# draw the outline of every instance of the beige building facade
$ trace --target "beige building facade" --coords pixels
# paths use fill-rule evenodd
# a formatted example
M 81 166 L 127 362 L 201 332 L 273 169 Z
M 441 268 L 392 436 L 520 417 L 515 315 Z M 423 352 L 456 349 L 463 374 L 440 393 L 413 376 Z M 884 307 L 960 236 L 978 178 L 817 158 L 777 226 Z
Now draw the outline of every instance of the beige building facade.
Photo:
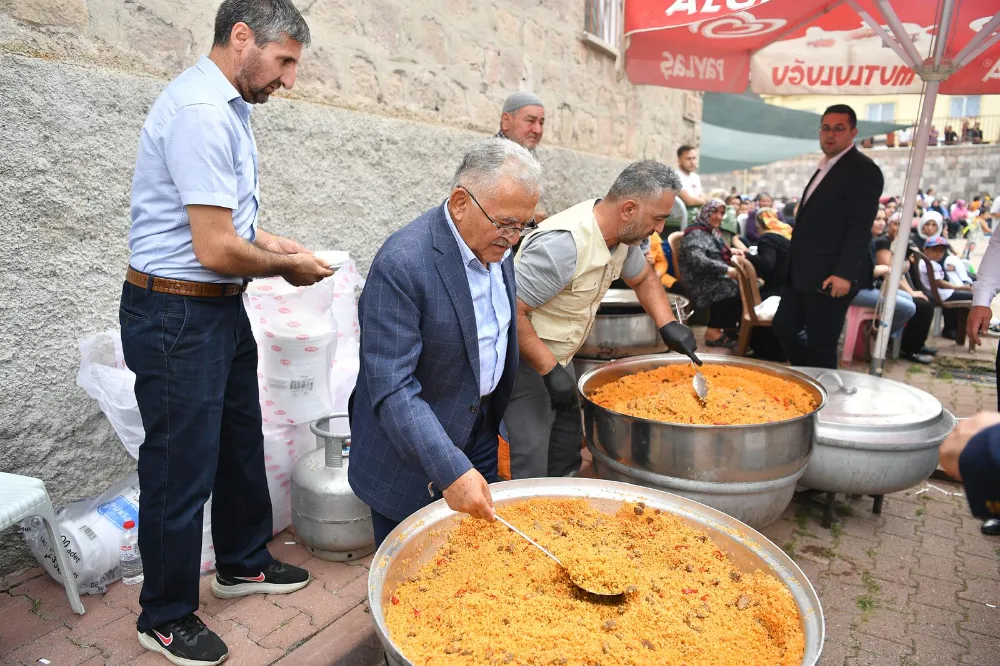
M 313 45 L 305 51 L 295 90 L 256 109 L 253 122 L 261 156 L 262 228 L 293 236 L 315 249 L 348 249 L 364 268 L 390 233 L 443 199 L 460 157 L 476 139 L 496 132 L 502 100 L 519 89 L 535 91 L 546 103 L 546 132 L 538 154 L 546 170 L 546 206 L 551 213 L 606 191 L 617 174 L 633 158 L 658 158 L 670 164 L 677 145 L 699 141 L 700 97 L 681 91 L 636 87 L 616 78 L 613 55 L 595 38 L 581 38 L 593 0 L 510 0 L 504 4 L 473 0 L 296 0 L 312 30 Z M 0 0 L 0 228 L 0 286 L 4 293 L 0 334 L 0 381 L 4 396 L 0 410 L 0 470 L 41 477 L 57 503 L 94 495 L 135 468 L 94 401 L 75 385 L 81 337 L 117 326 L 118 297 L 127 264 L 130 186 L 140 128 L 151 104 L 167 82 L 209 50 L 217 0 Z M 16 533 L 0 534 L 0 574 L 29 563 Z

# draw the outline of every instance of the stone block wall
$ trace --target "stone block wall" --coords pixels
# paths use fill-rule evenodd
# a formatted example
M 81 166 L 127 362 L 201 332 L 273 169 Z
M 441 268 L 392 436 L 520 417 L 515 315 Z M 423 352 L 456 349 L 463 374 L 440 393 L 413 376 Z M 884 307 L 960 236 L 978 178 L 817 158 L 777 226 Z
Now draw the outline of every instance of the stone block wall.
M 585 0 L 513 0 L 504 4 L 472 0 L 301 0 L 298 4 L 311 28 L 313 43 L 304 56 L 297 85 L 286 97 L 378 114 L 486 132 L 496 130 L 501 101 L 515 89 L 536 91 L 546 102 L 548 130 L 545 144 L 621 158 L 670 156 L 680 143 L 697 139 L 698 123 L 681 119 L 687 93 L 652 87 L 637 88 L 616 79 L 613 57 L 583 44 L 578 38 L 584 26 Z M 0 52 L 76 62 L 94 67 L 172 78 L 210 48 L 216 0 L 0 0 Z
M 941 146 L 929 148 L 922 173 L 921 188 L 933 187 L 938 195 L 947 197 L 952 201 L 960 197 L 971 201 L 974 196 L 988 193 L 995 197 L 1000 193 L 1000 146 L 996 145 Z M 808 181 L 816 169 L 821 152 L 791 159 L 728 174 L 702 175 L 705 188 L 721 187 L 727 190 L 734 186 L 741 192 L 753 194 L 764 190 L 778 197 L 800 197 Z M 882 169 L 885 180 L 885 194 L 902 195 L 911 150 L 907 148 L 873 149 L 866 152 Z
M 253 121 L 261 155 L 262 228 L 296 237 L 315 249 L 347 249 L 365 267 L 388 234 L 446 196 L 448 182 L 462 154 L 476 139 L 496 132 L 502 100 L 515 89 L 532 89 L 547 102 L 546 134 L 538 153 L 546 171 L 546 206 L 552 211 L 605 192 L 616 175 L 630 160 L 648 156 L 672 163 L 675 147 L 698 140 L 698 123 L 682 118 L 688 93 L 657 88 L 637 88 L 615 78 L 613 59 L 580 43 L 585 0 L 512 0 L 506 3 L 449 0 L 297 0 L 312 30 L 313 45 L 305 51 L 294 90 L 256 109 Z M 75 385 L 81 337 L 116 326 L 118 297 L 127 260 L 130 185 L 139 132 L 147 110 L 165 83 L 209 49 L 217 0 L 0 0 L 0 230 L 0 278 L 2 322 L 0 329 L 0 470 L 42 477 L 57 504 L 95 494 L 135 468 L 94 401 Z M 0 575 L 30 562 L 15 533 L 0 533 Z

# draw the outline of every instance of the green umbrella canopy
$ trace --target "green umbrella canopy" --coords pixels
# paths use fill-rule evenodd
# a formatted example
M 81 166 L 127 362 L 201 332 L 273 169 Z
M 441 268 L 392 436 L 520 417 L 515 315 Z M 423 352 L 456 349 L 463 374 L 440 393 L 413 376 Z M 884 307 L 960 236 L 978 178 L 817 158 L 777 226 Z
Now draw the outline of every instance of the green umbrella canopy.
M 818 151 L 818 129 L 822 115 L 814 113 L 783 108 L 767 104 L 755 95 L 740 95 L 716 93 L 705 93 L 703 103 L 702 134 L 699 149 L 699 172 L 704 174 L 725 173 L 749 168 Z M 906 125 L 859 120 L 857 140 L 903 129 Z M 831 97 L 830 105 L 842 100 Z

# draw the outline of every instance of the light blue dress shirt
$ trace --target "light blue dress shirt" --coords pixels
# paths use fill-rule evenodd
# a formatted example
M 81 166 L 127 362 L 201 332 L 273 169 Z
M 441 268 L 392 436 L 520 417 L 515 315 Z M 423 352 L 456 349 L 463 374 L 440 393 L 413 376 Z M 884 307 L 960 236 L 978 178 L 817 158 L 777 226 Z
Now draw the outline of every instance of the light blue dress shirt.
M 208 57 L 202 56 L 196 65 L 186 70 L 166 87 L 154 103 L 142 128 L 131 196 L 130 265 L 137 270 L 162 277 L 203 282 L 241 282 L 240 278 L 220 275 L 203 267 L 194 254 L 186 205 L 206 205 L 232 209 L 234 227 L 238 235 L 251 243 L 255 239 L 259 201 L 259 193 L 256 144 L 250 126 L 251 106 L 243 100 L 235 88 Z
M 444 211 L 450 228 L 458 244 L 465 267 L 473 302 L 477 327 L 480 373 L 480 393 L 482 397 L 493 392 L 499 383 L 505 367 L 511 317 L 511 308 L 500 263 L 510 255 L 509 249 L 500 262 L 491 263 L 488 270 L 473 253 L 458 231 L 445 202 Z

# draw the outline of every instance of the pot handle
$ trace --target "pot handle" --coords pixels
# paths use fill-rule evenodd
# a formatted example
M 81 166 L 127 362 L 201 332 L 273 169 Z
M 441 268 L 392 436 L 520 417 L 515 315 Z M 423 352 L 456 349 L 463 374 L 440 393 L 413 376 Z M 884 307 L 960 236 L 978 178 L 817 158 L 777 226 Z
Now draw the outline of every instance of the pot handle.
M 852 395 L 857 393 L 857 388 L 853 386 L 847 386 L 840 375 L 835 371 L 832 370 L 823 372 L 816 376 L 816 380 L 821 383 L 824 377 L 831 377 L 836 381 L 839 391 L 848 395 Z
M 310 424 L 310 430 L 317 438 L 317 443 L 325 444 L 325 463 L 327 467 L 341 468 L 343 464 L 343 444 L 350 439 L 350 433 L 333 433 L 328 430 L 330 420 L 337 418 L 348 418 L 348 413 L 334 413 L 326 416 Z

